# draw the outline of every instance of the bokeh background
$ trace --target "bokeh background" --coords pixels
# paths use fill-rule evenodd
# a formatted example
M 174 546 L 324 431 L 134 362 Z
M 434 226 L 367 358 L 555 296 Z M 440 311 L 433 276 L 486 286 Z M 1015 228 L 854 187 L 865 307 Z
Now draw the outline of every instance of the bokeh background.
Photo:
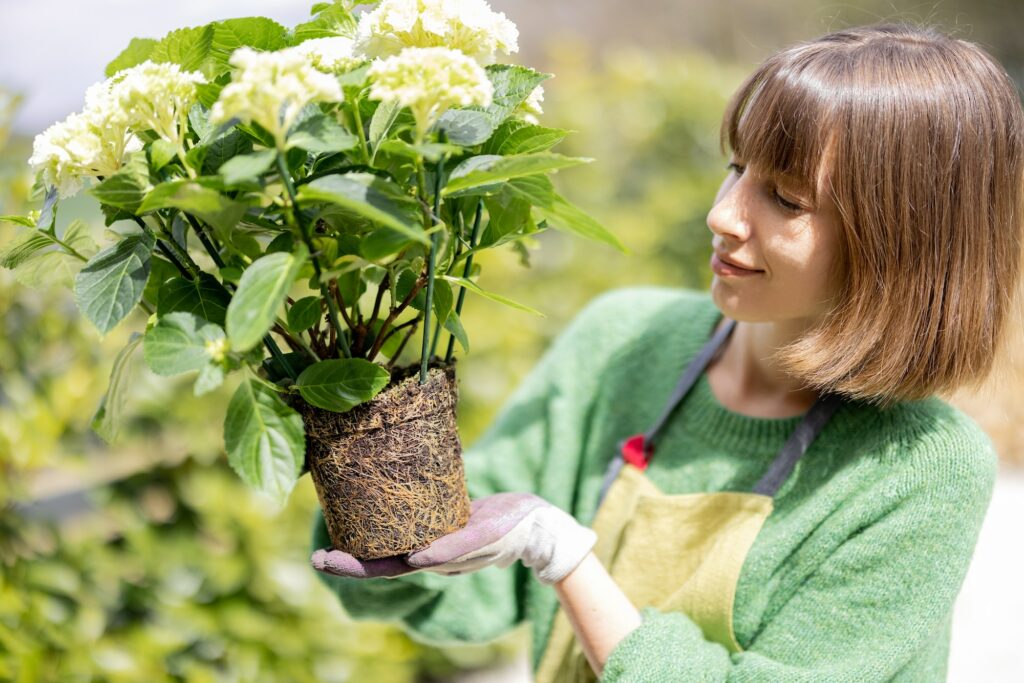
M 264 499 L 247 491 L 226 464 L 221 443 L 222 418 L 233 385 L 196 400 L 183 382 L 157 377 L 137 363 L 129 428 L 111 448 L 87 427 L 107 383 L 115 353 L 144 322 L 139 312 L 103 339 L 80 315 L 65 288 L 31 289 L 0 273 L 0 681 L 526 681 L 525 629 L 487 646 L 434 649 L 415 643 L 392 625 L 351 621 L 308 566 L 308 538 L 316 497 L 308 477 L 301 481 L 284 510 L 275 513 Z M 704 221 L 727 162 L 717 148 L 718 123 L 727 97 L 761 58 L 792 41 L 812 38 L 832 29 L 893 18 L 929 23 L 990 49 L 1020 83 L 1024 73 L 1024 3 L 988 1 L 826 3 L 809 0 L 563 0 L 492 0 L 520 29 L 520 53 L 510 60 L 549 72 L 542 124 L 575 130 L 557 151 L 594 157 L 594 164 L 561 172 L 555 180 L 561 191 L 613 230 L 633 251 L 629 256 L 549 230 L 538 237 L 525 260 L 512 250 L 487 253 L 481 258 L 484 286 L 545 312 L 535 318 L 471 296 L 463 317 L 474 351 L 460 361 L 460 425 L 463 443 L 471 444 L 552 339 L 588 300 L 608 289 L 632 285 L 707 288 L 710 236 Z M 234 16 L 264 15 L 290 27 L 306 18 L 309 7 L 303 0 L 142 1 L 0 0 L 0 215 L 24 213 L 31 180 L 26 164 L 33 136 L 81 106 L 83 92 L 130 39 Z M 966 584 L 957 604 L 950 667 L 950 681 L 1024 681 L 1024 596 L 1020 588 L 1024 565 L 1018 522 L 1024 518 L 1024 407 L 1024 342 L 1018 317 L 1007 353 L 986 387 L 947 398 L 978 420 L 996 442 L 1002 461 L 999 482 Z M 97 204 L 84 193 L 61 207 L 61 224 L 79 216 L 103 233 Z M 0 244 L 13 234 L 13 226 L 0 223 Z

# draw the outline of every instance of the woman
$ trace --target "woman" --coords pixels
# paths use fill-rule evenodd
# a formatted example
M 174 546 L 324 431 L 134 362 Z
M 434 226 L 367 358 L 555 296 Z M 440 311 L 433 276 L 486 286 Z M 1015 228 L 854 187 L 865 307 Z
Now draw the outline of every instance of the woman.
M 363 562 L 330 548 L 321 519 L 315 529 L 313 562 L 355 618 L 397 619 L 425 642 L 486 641 L 529 619 L 537 681 L 673 681 L 933 681 L 945 678 L 952 611 L 994 486 L 996 460 L 990 440 L 971 420 L 935 395 L 984 380 L 1003 338 L 1020 272 L 1024 121 L 1016 88 L 1001 67 L 979 47 L 926 28 L 888 24 L 837 31 L 772 55 L 740 88 L 724 115 L 721 143 L 731 151 L 730 168 L 708 217 L 714 277 L 709 294 L 655 287 L 623 289 L 600 296 L 575 319 L 515 393 L 487 433 L 464 454 L 474 513 L 467 527 L 410 556 Z

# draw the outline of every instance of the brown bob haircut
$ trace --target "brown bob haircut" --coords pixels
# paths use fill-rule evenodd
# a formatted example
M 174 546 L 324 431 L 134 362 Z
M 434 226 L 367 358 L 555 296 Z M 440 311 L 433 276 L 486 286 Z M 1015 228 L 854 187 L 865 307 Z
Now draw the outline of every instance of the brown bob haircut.
M 886 23 L 834 31 L 813 41 L 799 43 L 770 56 L 741 86 L 729 103 L 722 122 L 721 146 L 774 178 L 797 184 L 817 207 L 819 177 L 841 215 L 840 246 L 834 271 L 837 294 L 827 315 L 800 338 L 776 351 L 776 361 L 808 386 L 885 406 L 979 384 L 989 375 L 1011 319 L 1020 274 L 1024 188 L 1024 119 L 1017 87 L 997 61 L 977 45 L 948 36 L 931 27 Z

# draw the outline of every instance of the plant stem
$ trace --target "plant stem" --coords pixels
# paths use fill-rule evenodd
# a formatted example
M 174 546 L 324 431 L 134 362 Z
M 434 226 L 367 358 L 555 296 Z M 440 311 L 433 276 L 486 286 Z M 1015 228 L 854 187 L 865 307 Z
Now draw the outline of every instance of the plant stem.
M 383 338 L 388 326 L 411 302 L 426 283 L 425 277 L 419 276 L 410 291 L 397 308 L 392 308 L 377 334 L 374 344 L 367 356 L 371 361 L 376 355 L 383 343 Z
M 183 211 L 182 214 L 190 224 L 205 249 L 218 268 L 223 268 L 225 263 L 220 255 L 218 250 L 204 230 L 195 218 Z
M 334 328 L 337 336 L 337 342 L 346 358 L 350 358 L 351 354 L 343 331 L 339 322 L 339 315 L 336 303 L 322 279 L 322 272 L 311 237 L 299 210 L 295 190 L 293 186 L 283 153 L 279 150 L 277 154 L 277 167 L 283 183 L 289 196 L 292 220 L 298 227 L 300 234 L 308 249 L 322 297 L 327 300 L 329 317 L 331 324 Z
M 479 237 L 483 205 L 483 199 L 478 199 L 474 217 L 474 221 L 470 241 L 470 249 L 474 248 Z M 455 312 L 457 316 L 461 316 L 463 304 L 466 294 L 466 287 L 460 287 Z M 451 335 L 449 341 L 445 357 L 445 363 L 450 362 L 453 354 L 455 339 L 454 335 Z M 467 257 L 463 270 L 462 277 L 468 279 L 470 274 L 473 257 L 473 253 Z M 461 248 L 461 241 L 458 247 Z M 461 212 L 459 216 L 461 221 Z
M 353 115 L 362 154 L 363 162 L 368 166 L 372 165 L 369 155 L 366 138 L 359 108 L 359 99 L 357 98 L 353 103 Z
M 431 246 L 428 258 L 427 285 L 426 300 L 424 307 L 424 320 L 419 383 L 424 384 L 427 380 L 428 365 L 431 353 L 430 336 L 428 332 L 430 328 L 430 319 L 433 300 L 436 253 L 438 246 L 439 231 L 435 231 L 431 236 Z M 439 222 L 439 214 L 441 183 L 444 167 L 444 155 L 442 155 L 437 165 L 435 173 L 435 185 L 434 189 L 432 222 Z M 418 179 L 425 186 L 425 175 L 422 162 L 418 157 Z
M 284 357 L 276 343 L 269 333 L 263 337 L 263 343 L 270 352 L 278 361 L 293 380 L 297 379 L 298 375 Z M 190 281 L 195 279 L 201 271 L 194 263 L 189 260 L 195 268 L 195 273 L 191 272 L 188 268 L 177 259 L 163 242 L 157 239 L 157 244 L 184 277 Z M 145 232 L 152 234 L 150 228 L 138 217 L 133 218 Z M 221 287 L 230 293 L 228 287 L 218 281 Z
M 415 324 L 409 331 L 387 364 L 387 368 L 389 372 L 399 357 L 406 344 L 417 329 Z

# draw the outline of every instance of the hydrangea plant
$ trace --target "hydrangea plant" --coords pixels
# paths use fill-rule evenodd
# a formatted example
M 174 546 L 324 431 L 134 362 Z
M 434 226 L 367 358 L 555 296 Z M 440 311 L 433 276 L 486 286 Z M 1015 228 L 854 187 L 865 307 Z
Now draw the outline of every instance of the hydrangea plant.
M 340 413 L 369 400 L 387 386 L 395 361 L 417 328 L 421 333 L 420 378 L 423 382 L 443 329 L 450 335 L 444 361 L 451 361 L 455 342 L 470 350 L 460 316 L 467 291 L 523 311 L 538 312 L 481 288 L 473 254 L 505 245 L 523 250 L 523 241 L 551 226 L 625 250 L 617 238 L 555 191 L 550 174 L 591 160 L 551 152 L 569 131 L 540 126 L 543 73 L 518 65 L 496 63 L 494 55 L 515 53 L 518 35 L 513 23 L 480 0 L 384 0 L 357 17 L 352 1 L 316 4 L 310 21 L 289 30 L 266 18 L 233 19 L 172 31 L 161 39 L 136 39 L 107 66 L 107 79 L 87 89 L 83 109 L 37 136 L 31 158 L 42 208 L 31 215 L 3 217 L 25 228 L 0 254 L 0 263 L 35 284 L 46 271 L 72 285 L 78 308 L 104 334 L 139 306 L 150 314 L 144 333 L 134 335 L 115 361 L 110 386 L 92 424 L 105 439 L 115 439 L 126 396 L 128 358 L 140 348 L 149 367 L 162 376 L 195 371 L 194 393 L 201 394 L 220 386 L 231 372 L 244 375 L 226 410 L 225 441 L 229 462 L 245 481 L 282 502 L 302 471 L 305 445 L 302 418 L 281 396 L 297 393 L 310 405 Z M 81 221 L 58 225 L 58 203 L 87 187 L 100 204 L 113 241 L 101 248 Z

